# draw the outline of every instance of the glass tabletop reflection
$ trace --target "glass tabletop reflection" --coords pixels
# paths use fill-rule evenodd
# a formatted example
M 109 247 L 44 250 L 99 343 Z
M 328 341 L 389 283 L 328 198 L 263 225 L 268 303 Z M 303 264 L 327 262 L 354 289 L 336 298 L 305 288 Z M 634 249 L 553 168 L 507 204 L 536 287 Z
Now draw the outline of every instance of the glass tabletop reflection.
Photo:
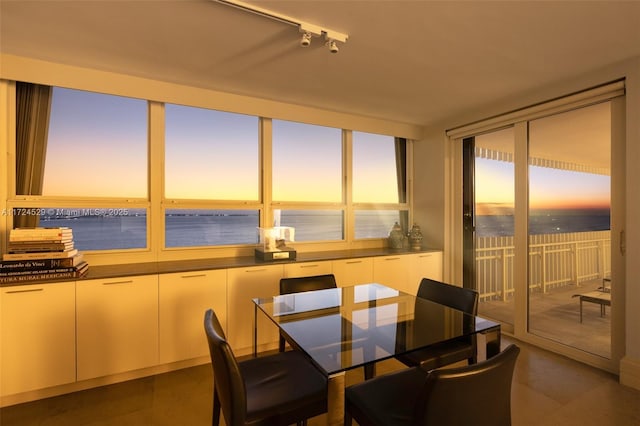
M 499 329 L 499 324 L 411 295 L 377 283 L 275 296 L 267 298 L 252 299 L 256 306 L 276 324 L 291 345 L 304 352 L 323 370 L 330 375 L 450 340 L 468 337 L 478 333 Z

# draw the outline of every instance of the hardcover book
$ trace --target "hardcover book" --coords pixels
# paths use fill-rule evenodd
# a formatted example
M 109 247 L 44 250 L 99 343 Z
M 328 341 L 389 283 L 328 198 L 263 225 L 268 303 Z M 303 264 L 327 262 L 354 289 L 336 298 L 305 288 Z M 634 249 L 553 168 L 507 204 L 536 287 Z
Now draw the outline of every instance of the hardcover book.
M 34 274 L 15 276 L 0 276 L 0 283 L 30 282 L 33 281 L 44 281 L 61 279 L 78 278 L 81 274 L 77 271 L 70 271 L 66 272 L 47 273 L 39 274 Z
M 47 242 L 43 241 L 34 241 L 32 242 L 10 242 L 8 245 L 8 253 L 21 253 L 40 252 L 63 251 L 67 251 L 74 248 L 74 241 L 64 242 L 57 242 L 51 241 Z
M 78 249 L 72 249 L 72 250 L 60 252 L 51 252 L 29 253 L 9 253 L 3 255 L 3 260 L 28 260 L 51 259 L 57 259 L 70 258 L 74 256 L 78 253 Z
M 84 257 L 82 253 L 78 253 L 70 258 L 56 259 L 41 259 L 19 260 L 12 260 L 0 261 L 0 272 L 5 272 L 25 270 L 44 269 L 49 269 L 71 267 L 80 265 L 84 261 Z
M 10 242 L 28 241 L 71 241 L 73 237 L 72 229 L 67 227 L 47 228 L 39 227 L 41 228 L 18 228 L 10 230 L 9 239 Z
M 83 261 L 78 265 L 73 267 L 44 269 L 42 270 L 30 270 L 6 272 L 0 272 L 0 283 L 8 283 L 28 281 L 43 281 L 55 279 L 76 278 L 85 275 L 88 270 L 88 262 Z

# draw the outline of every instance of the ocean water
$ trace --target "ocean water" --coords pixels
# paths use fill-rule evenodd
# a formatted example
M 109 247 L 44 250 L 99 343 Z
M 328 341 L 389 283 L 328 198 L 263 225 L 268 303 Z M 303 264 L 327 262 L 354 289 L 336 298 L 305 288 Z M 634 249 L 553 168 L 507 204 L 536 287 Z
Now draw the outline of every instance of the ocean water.
M 165 225 L 166 247 L 172 248 L 223 245 L 258 244 L 259 214 L 257 210 L 232 211 L 228 210 L 210 210 L 190 211 L 174 209 L 167 211 Z M 75 245 L 81 251 L 132 248 L 143 248 L 147 246 L 147 219 L 144 209 L 130 209 L 123 214 L 43 215 L 39 226 L 67 226 L 73 229 Z M 531 234 L 549 234 L 610 230 L 609 210 L 561 210 L 557 211 L 538 211 L 530 217 L 529 228 Z M 341 211 L 301 211 L 282 211 L 281 225 L 295 227 L 295 241 L 335 241 L 344 239 L 342 227 L 343 216 Z M 386 237 L 399 216 L 397 211 L 357 212 L 356 217 L 356 239 Z M 513 236 L 514 222 L 512 215 L 502 215 L 476 216 L 476 236 Z M 428 228 L 428 224 L 421 224 L 423 231 Z M 93 211 L 83 209 L 84 213 Z
M 169 209 L 165 218 L 165 246 L 169 248 L 250 244 L 258 244 L 259 211 L 255 210 L 191 210 Z M 129 209 L 121 212 L 85 209 L 76 209 L 70 213 L 42 215 L 39 226 L 49 227 L 66 226 L 73 229 L 75 245 L 80 251 L 143 248 L 147 246 L 146 214 L 144 209 Z M 295 241 L 338 241 L 343 239 L 343 211 L 290 210 L 281 212 L 280 225 L 295 227 Z M 356 214 L 356 238 L 375 238 L 386 237 L 395 222 L 399 220 L 398 210 L 397 211 L 360 212 Z M 56 209 L 42 209 L 52 212 Z
M 609 210 L 591 209 L 575 209 L 573 210 L 547 210 L 535 211 L 529 218 L 529 233 L 533 235 L 598 231 L 610 230 L 610 215 Z M 480 237 L 495 236 L 514 236 L 514 215 L 478 215 L 476 219 L 476 236 Z

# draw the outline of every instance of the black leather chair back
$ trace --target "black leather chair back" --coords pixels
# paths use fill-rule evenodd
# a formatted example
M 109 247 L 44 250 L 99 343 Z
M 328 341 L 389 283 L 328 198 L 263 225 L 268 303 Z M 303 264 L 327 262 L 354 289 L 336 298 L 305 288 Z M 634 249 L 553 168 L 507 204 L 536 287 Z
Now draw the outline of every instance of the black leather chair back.
M 347 387 L 345 391 L 345 426 L 351 425 L 353 419 L 361 426 L 423 425 L 470 426 L 511 426 L 511 389 L 515 363 L 520 350 L 517 346 L 511 344 L 504 351 L 485 361 L 470 365 L 452 368 L 433 369 L 428 372 L 423 367 L 414 367 L 393 372 Z
M 321 275 L 289 278 L 282 278 L 280 281 L 280 294 L 290 294 L 292 293 L 336 288 L 337 286 L 334 274 L 324 274 L 326 275 Z
M 280 295 L 301 292 L 337 288 L 337 283 L 333 274 L 323 274 L 325 275 L 306 276 L 302 277 L 284 278 L 280 279 Z M 279 351 L 284 352 L 286 345 L 285 339 L 281 335 L 279 342 Z
M 427 278 L 423 278 L 420 283 L 417 295 L 418 297 L 439 303 L 472 315 L 477 315 L 478 305 L 478 293 L 474 290 L 447 284 Z
M 212 362 L 214 370 L 214 379 L 215 387 L 214 391 L 219 399 L 222 411 L 227 424 L 234 425 L 244 424 L 246 412 L 246 392 L 243 379 L 238 365 L 230 346 L 227 341 L 219 321 L 213 310 L 210 309 L 205 312 L 205 328 Z
M 511 386 L 515 364 L 520 350 L 517 346 L 512 344 L 499 354 L 485 361 L 472 365 L 457 368 L 432 370 L 428 375 L 426 383 L 423 389 L 423 395 L 418 396 L 418 404 L 416 408 L 417 419 L 423 419 L 419 424 L 428 425 L 481 425 L 504 426 L 511 425 Z

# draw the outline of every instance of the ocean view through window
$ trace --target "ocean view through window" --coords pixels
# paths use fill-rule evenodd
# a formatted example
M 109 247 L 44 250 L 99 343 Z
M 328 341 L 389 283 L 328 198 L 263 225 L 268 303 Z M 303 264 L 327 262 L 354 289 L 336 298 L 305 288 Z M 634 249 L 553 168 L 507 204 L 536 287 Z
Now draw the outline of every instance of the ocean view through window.
M 588 197 L 592 193 L 608 195 L 610 184 L 610 176 L 538 167 L 531 167 L 532 182 L 530 190 L 534 204 L 529 210 L 529 234 L 536 235 L 610 230 L 610 208 L 602 195 Z M 503 236 L 513 236 L 514 232 L 513 193 L 513 163 L 476 157 L 476 186 L 477 192 L 476 237 Z M 562 192 L 564 198 L 554 200 L 555 204 L 541 201 L 552 188 Z
M 292 226 L 297 230 L 294 243 L 321 242 L 326 250 L 337 242 L 341 247 L 356 240 L 381 240 L 365 244 L 383 244 L 396 221 L 407 231 L 410 214 L 407 169 L 408 141 L 403 138 L 305 122 L 298 122 L 188 105 L 174 104 L 89 91 L 18 82 L 16 86 L 16 189 L 7 202 L 9 227 L 70 227 L 74 232 L 74 243 L 79 250 L 95 252 L 107 264 L 123 250 L 159 252 L 183 249 L 224 249 L 211 252 L 212 257 L 234 252 L 223 248 L 257 245 L 259 227 L 272 226 L 277 214 L 281 226 Z M 37 120 L 37 132 L 19 132 L 31 120 Z
M 610 209 L 586 208 L 584 209 L 543 209 L 532 211 L 529 220 L 529 233 L 534 235 L 541 234 L 550 234 L 597 231 L 610 230 Z M 505 215 L 476 215 L 476 236 L 480 237 L 497 236 L 514 236 L 514 215 L 503 214 Z
M 41 215 L 40 226 L 67 226 L 73 229 L 76 246 L 81 250 L 99 250 L 144 248 L 146 244 L 146 211 L 142 209 L 120 209 L 128 214 L 109 214 L 109 209 L 75 209 L 45 208 L 40 210 L 51 213 Z M 187 210 L 173 209 L 167 211 L 165 231 L 167 247 L 249 244 L 257 243 L 258 212 L 254 210 L 236 210 L 232 211 L 212 210 Z M 572 210 L 541 210 L 530 218 L 530 234 L 548 234 L 610 230 L 609 209 L 576 209 Z M 287 211 L 282 220 L 282 226 L 296 226 L 296 241 L 334 240 L 342 237 L 341 229 L 342 215 L 341 211 Z M 399 217 L 399 211 L 361 211 L 356 214 L 357 230 L 356 238 L 384 238 Z M 513 215 L 477 215 L 476 235 L 480 237 L 513 235 Z M 54 214 L 66 210 L 65 214 Z M 326 229 L 333 229 L 327 235 Z
M 44 208 L 38 209 L 40 213 L 40 226 L 51 227 L 67 226 L 73 230 L 75 245 L 79 250 L 137 249 L 146 247 L 146 229 L 147 217 L 145 209 L 95 209 L 87 208 L 79 209 Z M 241 210 L 171 209 L 166 212 L 165 234 L 167 247 L 191 247 L 219 245 L 258 244 L 259 211 L 255 210 Z M 296 230 L 296 242 L 313 241 L 338 240 L 342 238 L 342 211 L 316 211 L 302 210 L 283 212 L 281 226 L 294 226 Z M 359 238 L 373 238 L 387 235 L 394 221 L 398 220 L 398 211 L 388 211 L 378 212 L 368 211 L 358 217 L 361 230 Z
M 38 209 L 40 214 L 39 226 L 48 227 L 67 227 L 72 228 L 75 247 L 80 250 L 101 250 L 134 249 L 145 248 L 147 239 L 147 217 L 145 209 L 116 208 L 58 208 L 51 207 Z

